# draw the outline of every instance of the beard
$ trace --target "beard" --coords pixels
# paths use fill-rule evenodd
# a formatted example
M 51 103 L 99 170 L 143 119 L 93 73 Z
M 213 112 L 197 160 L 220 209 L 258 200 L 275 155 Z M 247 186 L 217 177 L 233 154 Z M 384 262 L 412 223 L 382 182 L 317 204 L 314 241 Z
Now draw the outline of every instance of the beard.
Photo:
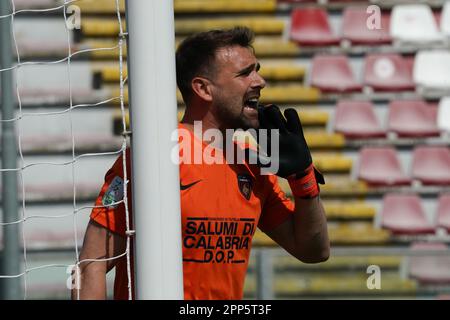
M 221 130 L 222 129 L 240 129 L 245 130 L 252 129 L 258 129 L 259 125 L 259 121 L 254 119 L 250 119 L 246 117 L 243 111 L 243 106 L 239 106 L 233 107 L 232 104 L 221 99 L 217 99 L 216 104 L 216 114 L 222 126 Z M 238 103 L 234 103 L 234 105 L 238 105 Z M 240 110 L 238 112 L 235 110 Z

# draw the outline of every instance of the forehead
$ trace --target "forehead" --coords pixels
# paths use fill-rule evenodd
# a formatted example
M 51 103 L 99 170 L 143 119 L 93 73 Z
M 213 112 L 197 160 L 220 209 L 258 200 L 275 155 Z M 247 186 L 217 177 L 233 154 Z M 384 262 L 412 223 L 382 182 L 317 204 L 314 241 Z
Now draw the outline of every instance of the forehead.
M 252 49 L 240 46 L 229 46 L 231 47 L 220 48 L 216 53 L 216 62 L 219 66 L 226 67 L 233 69 L 239 70 L 257 62 L 257 61 Z

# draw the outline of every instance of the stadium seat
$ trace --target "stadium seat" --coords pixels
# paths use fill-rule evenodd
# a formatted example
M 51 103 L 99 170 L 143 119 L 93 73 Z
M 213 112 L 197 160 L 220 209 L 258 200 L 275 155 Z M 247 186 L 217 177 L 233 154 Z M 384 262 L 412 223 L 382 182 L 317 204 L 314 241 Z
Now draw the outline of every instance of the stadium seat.
M 376 91 L 405 91 L 414 90 L 415 86 L 412 75 L 413 64 L 411 59 L 405 58 L 398 54 L 370 54 L 366 56 L 364 74 L 364 84 L 371 87 Z
M 439 129 L 447 132 L 450 133 L 450 97 L 442 97 L 440 101 L 438 107 L 438 113 L 437 120 Z
M 316 168 L 320 171 L 324 173 L 335 172 L 339 172 L 341 173 L 346 172 L 350 172 L 352 167 L 352 159 L 341 154 L 331 153 L 328 152 L 324 153 L 313 153 L 313 161 Z
M 430 234 L 434 233 L 434 227 L 428 220 L 421 203 L 421 199 L 416 194 L 387 194 L 383 197 L 383 201 L 381 213 L 381 226 L 384 228 L 389 230 L 395 234 Z
M 443 146 L 418 146 L 413 150 L 412 171 L 412 178 L 418 180 L 427 185 L 450 185 L 450 148 Z
M 389 102 L 388 131 L 395 132 L 400 137 L 419 137 L 438 136 L 440 132 L 437 126 L 437 107 L 429 105 L 424 101 L 418 100 L 399 100 Z
M 420 51 L 416 56 L 414 63 L 413 76 L 415 84 L 424 90 L 427 91 L 443 90 L 447 92 L 450 88 L 450 52 L 443 50 L 431 50 L 429 51 Z
M 24 65 L 17 69 L 16 76 L 22 104 L 25 105 L 38 105 L 47 104 L 51 105 L 62 104 L 67 104 L 70 96 L 68 79 L 69 79 L 67 64 L 46 64 Z M 70 70 L 72 102 L 76 104 L 80 103 L 97 102 L 101 101 L 106 97 L 105 92 L 92 89 L 92 78 L 89 65 L 81 63 L 72 62 Z
M 68 37 L 69 37 L 72 49 L 76 51 L 76 45 L 73 40 L 73 35 L 71 32 L 68 36 L 64 20 L 56 18 L 51 18 L 47 17 L 46 19 L 18 19 L 14 20 L 14 32 L 19 52 L 21 57 L 28 56 L 28 57 L 33 56 L 33 57 L 49 55 L 67 55 L 68 45 Z
M 362 201 L 347 201 L 349 200 L 341 201 L 336 201 L 328 200 L 323 203 L 327 217 L 327 219 L 331 220 L 335 219 L 348 220 L 372 220 L 376 214 L 376 210 L 373 206 L 366 202 Z
M 364 147 L 360 150 L 359 163 L 359 167 L 358 178 L 366 182 L 370 185 L 377 186 L 397 186 L 410 184 L 411 180 L 406 176 L 399 160 L 395 149 L 390 147 Z
M 266 13 L 264 12 L 270 13 L 275 11 L 277 2 L 276 0 L 227 0 L 203 1 L 205 0 L 174 0 L 174 9 L 176 14 L 187 13 L 207 13 L 211 14 L 218 13 L 237 13 L 246 12 L 253 13 L 257 12 Z
M 370 15 L 366 11 L 366 7 L 355 7 L 351 6 L 344 9 L 342 20 L 343 20 L 342 33 L 342 38 L 349 41 L 353 44 L 373 45 L 386 44 L 391 42 L 391 38 L 389 33 L 390 25 L 390 15 L 387 13 L 382 13 L 381 18 L 381 29 L 372 29 L 372 30 L 367 27 L 367 20 Z
M 447 38 L 450 37 L 450 2 L 448 1 L 446 1 L 443 6 L 442 11 L 440 22 L 440 27 L 441 31 Z
M 195 19 L 189 18 L 177 19 L 175 22 L 175 31 L 177 35 L 188 35 L 197 32 L 206 31 L 212 29 L 218 29 L 231 28 L 235 26 L 246 26 L 252 29 L 257 34 L 271 34 L 280 35 L 284 32 L 285 24 L 283 20 L 271 15 L 271 16 L 254 17 L 250 16 L 244 17 L 222 18 Z
M 293 9 L 291 15 L 291 22 L 290 39 L 301 45 L 320 45 L 318 46 L 334 45 L 339 43 L 339 39 L 334 35 L 329 23 L 326 10 L 319 8 L 310 7 L 306 8 L 301 8 Z
M 348 100 L 350 101 L 340 101 L 337 105 L 335 114 L 334 127 L 335 131 L 343 134 L 347 138 L 370 138 L 383 137 L 385 136 L 385 132 L 381 126 L 378 119 L 375 114 L 372 102 Z
M 304 77 L 305 73 L 305 67 L 301 65 L 289 62 L 279 62 L 261 61 L 261 68 L 259 72 L 261 76 L 267 80 L 284 81 L 288 80 L 292 80 L 299 81 Z M 102 65 L 93 67 L 93 73 L 98 79 L 100 83 L 106 82 L 107 83 L 114 82 L 118 83 L 120 75 L 119 70 L 119 66 L 111 64 L 109 65 Z M 125 78 L 127 75 L 127 68 L 128 67 L 124 66 L 123 75 Z
M 390 32 L 394 40 L 400 43 L 424 44 L 425 43 L 439 42 L 443 40 L 442 34 L 440 33 L 431 9 L 427 4 L 405 4 L 403 5 L 395 5 L 392 11 L 391 17 Z
M 417 280 L 420 284 L 424 285 L 431 284 L 435 285 L 442 284 L 450 284 L 450 257 L 447 255 L 437 254 L 433 255 L 430 251 L 448 250 L 447 244 L 441 243 L 427 243 L 413 243 L 411 246 L 411 251 L 424 252 L 424 255 L 414 255 L 410 257 L 409 266 L 409 276 L 412 278 Z
M 257 34 L 273 34 L 278 35 L 282 33 L 285 27 L 284 21 L 270 16 L 268 17 L 254 17 L 224 18 L 193 19 L 189 18 L 177 19 L 175 22 L 175 33 L 178 35 L 187 35 L 198 32 L 214 29 L 230 28 L 234 26 L 241 25 L 249 27 Z M 81 20 L 81 32 L 84 37 L 113 37 L 119 35 L 119 24 L 116 18 L 85 18 Z
M 447 232 L 448 233 L 450 233 L 450 194 L 446 193 L 439 196 L 438 202 L 437 213 L 437 223 L 438 227 L 444 228 Z
M 55 6 L 55 1 L 53 0 L 14 0 L 15 10 L 34 9 L 51 8 Z
M 312 62 L 311 81 L 311 85 L 318 88 L 324 92 L 333 92 L 346 93 L 359 91 L 363 88 L 356 80 L 349 63 L 347 56 L 343 55 L 315 55 Z
M 372 222 L 344 222 L 340 223 L 328 223 L 329 237 L 332 244 L 351 245 L 356 245 L 383 244 L 388 242 L 390 238 L 390 233 L 386 230 L 374 227 Z
M 307 87 L 300 85 L 285 85 L 269 86 L 264 89 L 261 93 L 261 103 L 288 103 L 311 102 L 316 102 L 319 100 L 320 94 L 319 90 L 317 88 Z M 117 87 L 108 88 L 109 94 L 109 98 L 116 98 L 120 96 L 120 89 Z M 125 88 L 124 93 L 124 103 L 128 105 L 128 88 Z M 177 90 L 177 101 L 179 105 L 183 103 L 181 95 Z M 114 104 L 120 104 L 120 100 L 118 98 L 111 102 Z
M 104 0 L 79 0 L 76 4 L 80 9 L 83 14 L 115 14 L 117 11 L 116 5 L 116 1 Z M 125 12 L 125 0 L 119 0 L 119 4 L 120 12 L 123 13 Z

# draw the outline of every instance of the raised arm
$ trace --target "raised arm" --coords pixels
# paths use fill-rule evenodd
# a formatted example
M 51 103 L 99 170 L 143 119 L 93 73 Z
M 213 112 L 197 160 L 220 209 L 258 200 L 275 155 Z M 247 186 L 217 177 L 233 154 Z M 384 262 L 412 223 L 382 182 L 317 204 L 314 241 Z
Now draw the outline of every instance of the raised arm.
M 118 256 L 125 252 L 126 246 L 126 239 L 110 231 L 91 219 L 88 225 L 85 236 L 79 259 L 81 261 L 88 259 L 106 259 Z M 75 300 L 102 300 L 106 299 L 107 288 L 106 285 L 106 275 L 117 263 L 118 259 L 104 261 L 88 261 L 80 263 L 80 281 L 79 290 L 75 289 L 72 290 L 72 299 Z
M 303 262 L 312 263 L 325 261 L 329 257 L 330 249 L 325 212 L 319 197 L 319 188 L 318 183 L 324 184 L 323 176 L 313 166 L 310 152 L 304 136 L 301 123 L 296 110 L 292 109 L 285 110 L 284 116 L 276 105 L 269 106 L 259 109 L 259 116 L 260 128 L 266 128 L 270 130 L 278 130 L 279 150 L 270 150 L 271 164 L 273 164 L 274 156 L 278 155 L 279 161 L 279 167 L 274 173 L 279 176 L 287 179 L 295 199 L 295 212 L 290 218 L 273 230 L 266 232 L 269 236 L 289 252 Z

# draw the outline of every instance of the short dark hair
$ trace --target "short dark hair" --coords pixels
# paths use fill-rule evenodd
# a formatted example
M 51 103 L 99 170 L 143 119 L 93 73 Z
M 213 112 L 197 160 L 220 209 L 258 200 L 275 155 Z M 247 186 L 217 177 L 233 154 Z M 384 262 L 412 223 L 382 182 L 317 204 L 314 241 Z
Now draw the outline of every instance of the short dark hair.
M 254 49 L 251 45 L 254 39 L 254 33 L 248 27 L 235 27 L 231 29 L 221 30 L 213 30 L 192 35 L 185 39 L 179 46 L 176 52 L 176 62 L 177 84 L 186 103 L 192 93 L 191 82 L 194 77 L 201 75 L 205 76 L 210 75 L 215 71 L 211 69 L 214 62 L 216 52 L 222 48 L 237 45 Z

